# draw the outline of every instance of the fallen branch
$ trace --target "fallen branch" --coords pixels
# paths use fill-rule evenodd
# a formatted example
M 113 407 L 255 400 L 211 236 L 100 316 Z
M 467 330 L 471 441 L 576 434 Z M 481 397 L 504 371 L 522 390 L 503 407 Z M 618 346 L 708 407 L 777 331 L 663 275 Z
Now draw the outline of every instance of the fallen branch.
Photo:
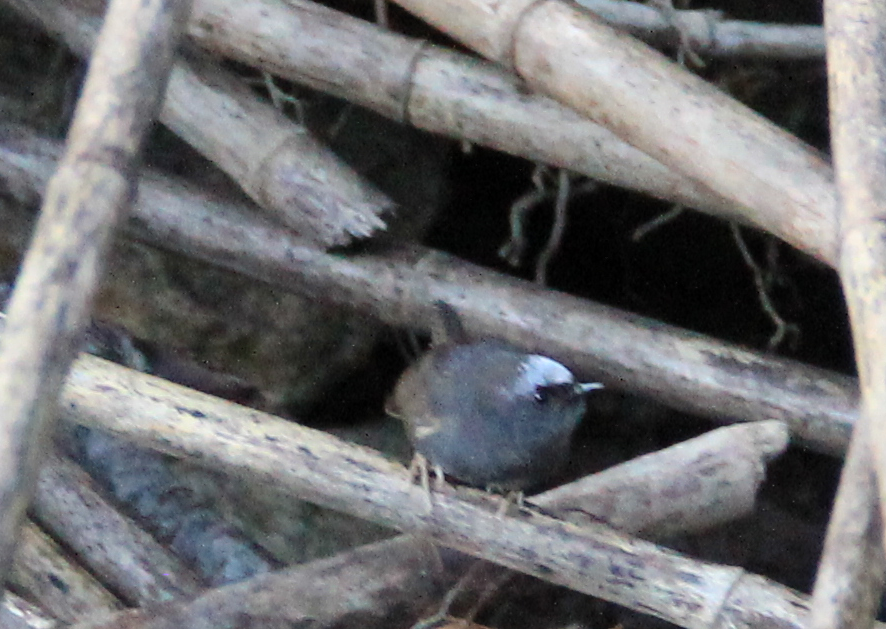
M 37 603 L 54 617 L 64 622 L 72 623 L 84 617 L 121 610 L 123 604 L 81 566 L 70 559 L 53 539 L 31 522 L 27 522 L 21 529 L 14 566 L 9 581 L 9 586 Z
M 358 175 L 328 148 L 320 143 L 303 127 L 294 123 L 270 105 L 259 100 L 242 81 L 213 61 L 192 54 L 174 64 L 159 119 L 223 170 L 263 209 L 305 238 L 325 247 L 350 244 L 356 239 L 367 237 L 386 227 L 382 216 L 393 211 L 394 203 Z M 67 0 L 4 0 L 38 21 L 45 28 L 60 38 L 80 56 L 88 57 L 95 37 L 94 14 L 84 9 L 83 3 Z
M 182 600 L 96 619 L 86 619 L 74 629 L 109 629 L 124 626 L 130 629 L 174 629 L 210 626 L 214 629 L 282 629 L 308 625 L 315 629 L 349 626 L 372 628 L 403 624 L 403 619 L 421 614 L 453 581 L 442 572 L 437 548 L 417 536 L 404 536 L 369 545 L 325 559 L 256 577 L 244 582 L 206 591 L 192 600 Z M 396 604 L 392 604 L 391 597 L 396 597 Z
M 886 156 L 882 150 L 886 137 L 886 116 L 882 107 L 886 94 L 886 74 L 882 53 L 886 40 L 886 7 L 881 3 L 853 0 L 825 1 L 825 17 L 827 28 L 830 113 L 834 159 L 842 209 L 840 225 L 841 250 L 839 272 L 851 320 L 857 367 L 861 385 L 861 417 L 856 427 L 838 491 L 815 584 L 811 629 L 868 628 L 878 610 L 886 575 L 884 516 L 886 512 L 886 274 Z
M 201 583 L 178 559 L 130 520 L 116 511 L 97 493 L 89 476 L 69 460 L 53 455 L 43 464 L 33 507 L 35 518 L 56 537 L 76 552 L 87 566 L 130 605 L 143 605 L 192 594 L 200 589 Z
M 722 58 L 742 57 L 775 60 L 822 60 L 825 54 L 825 39 L 822 27 L 813 25 L 797 25 L 769 24 L 725 19 L 721 11 L 711 10 L 675 10 L 667 14 L 650 4 L 620 0 L 575 0 L 576 4 L 592 12 L 608 24 L 656 46 L 679 46 L 683 37 L 691 50 L 698 55 Z
M 127 233 L 151 244 L 209 261 L 266 282 L 372 314 L 393 325 L 430 329 L 434 300 L 446 300 L 461 314 L 470 332 L 478 337 L 497 337 L 557 359 L 587 377 L 655 399 L 670 406 L 727 422 L 772 419 L 785 420 L 797 441 L 823 452 L 838 454 L 844 452 L 856 414 L 856 382 L 851 378 L 775 356 L 762 354 L 618 310 L 538 287 L 423 247 L 407 245 L 382 248 L 348 256 L 326 254 L 256 217 L 249 207 L 230 201 L 224 201 L 170 179 L 147 174 L 140 185 L 140 197 Z M 22 131 L 7 129 L 0 139 L 0 174 L 23 199 L 39 196 L 41 183 L 52 168 L 53 144 Z M 8 231 L 23 220 L 7 216 Z
M 701 531 L 745 516 L 753 511 L 759 486 L 765 475 L 765 463 L 783 452 L 787 445 L 788 434 L 783 422 L 763 421 L 717 429 L 701 436 L 631 460 L 533 497 L 531 501 L 565 520 L 578 524 L 604 522 L 620 531 L 634 534 L 648 539 Z
M 702 183 L 755 216 L 751 222 L 775 234 L 785 230 L 797 240 L 811 243 L 821 239 L 811 232 L 821 228 L 836 234 L 836 202 L 831 169 L 822 155 L 713 86 L 670 61 L 648 46 L 603 24 L 591 14 L 560 0 L 395 0 L 398 4 L 488 58 L 513 69 L 534 90 L 547 94 L 581 114 L 606 126 L 622 139 L 675 170 Z M 832 240 L 811 254 L 824 261 L 836 261 L 836 242 Z M 789 226 L 777 226 L 784 219 L 791 221 Z
M 739 569 L 696 561 L 644 541 L 627 537 L 597 523 L 579 527 L 530 512 L 520 512 L 517 517 L 496 515 L 498 500 L 473 489 L 445 487 L 433 493 L 432 510 L 428 511 L 426 490 L 413 483 L 405 468 L 365 448 L 350 445 L 327 434 L 248 409 L 86 355 L 79 360 L 65 390 L 63 418 L 105 430 L 139 444 L 194 461 L 223 473 L 246 476 L 258 483 L 273 483 L 302 499 L 403 530 L 419 532 L 444 545 L 692 629 L 710 629 L 721 626 L 752 627 L 766 621 L 800 629 L 804 620 L 805 602 L 799 593 Z
M 117 0 L 110 6 L 70 132 L 66 154 L 48 188 L 41 217 L 11 298 L 0 360 L 0 489 L 0 582 L 5 582 L 15 551 L 16 536 L 36 484 L 38 471 L 47 449 L 59 391 L 88 321 L 90 304 L 116 222 L 124 215 L 135 193 L 137 165 L 142 139 L 161 102 L 181 27 L 191 10 L 189 1 L 146 0 L 137 4 Z

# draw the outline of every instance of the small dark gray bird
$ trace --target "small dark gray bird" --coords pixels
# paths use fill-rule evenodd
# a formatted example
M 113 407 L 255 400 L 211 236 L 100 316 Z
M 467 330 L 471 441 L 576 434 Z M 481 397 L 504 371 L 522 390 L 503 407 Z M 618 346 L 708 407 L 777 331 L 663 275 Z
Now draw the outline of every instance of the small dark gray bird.
M 404 372 L 387 403 L 386 412 L 404 422 L 415 450 L 433 467 L 467 484 L 504 490 L 528 489 L 552 479 L 567 461 L 572 434 L 585 412 L 585 394 L 603 386 L 598 383 L 579 384 L 569 369 L 551 358 L 525 352 L 504 342 L 489 340 L 468 343 L 458 316 L 448 304 L 436 302 L 447 338 L 441 342 L 436 336 L 432 348 Z

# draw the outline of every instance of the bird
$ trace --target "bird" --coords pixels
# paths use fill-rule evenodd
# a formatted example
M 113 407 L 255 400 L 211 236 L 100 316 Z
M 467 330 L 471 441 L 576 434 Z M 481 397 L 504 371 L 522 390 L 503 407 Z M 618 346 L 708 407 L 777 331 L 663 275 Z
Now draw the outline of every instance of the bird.
M 521 492 L 552 480 L 568 459 L 572 435 L 586 411 L 585 396 L 591 391 L 602 388 L 601 383 L 580 383 L 569 369 L 552 358 L 526 352 L 503 341 L 493 339 L 469 340 L 456 311 L 444 301 L 434 303 L 442 325 L 434 328 L 431 348 L 401 375 L 386 403 L 386 412 L 403 422 L 417 456 L 423 457 L 436 473 L 438 482 L 444 473 L 463 484 L 506 492 Z

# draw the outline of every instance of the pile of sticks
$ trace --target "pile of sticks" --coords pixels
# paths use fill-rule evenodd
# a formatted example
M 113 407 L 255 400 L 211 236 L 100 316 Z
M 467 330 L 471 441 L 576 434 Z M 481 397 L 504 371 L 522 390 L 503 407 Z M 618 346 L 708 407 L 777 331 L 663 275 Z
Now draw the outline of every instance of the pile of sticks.
M 100 428 L 142 445 L 259 482 L 283 486 L 291 495 L 399 529 L 406 535 L 319 561 L 203 592 L 184 567 L 120 521 L 121 548 L 139 549 L 128 565 L 149 566 L 137 581 L 120 569 L 110 589 L 136 604 L 161 604 L 122 612 L 116 595 L 90 577 L 80 575 L 77 604 L 34 594 L 42 609 L 9 595 L 0 623 L 67 622 L 79 626 L 290 626 L 298 621 L 329 625 L 359 618 L 361 625 L 415 619 L 465 574 L 466 556 L 478 557 L 694 629 L 724 626 L 871 626 L 886 572 L 881 519 L 886 468 L 886 320 L 882 290 L 886 244 L 878 201 L 885 197 L 882 103 L 886 74 L 878 65 L 886 36 L 886 8 L 847 0 L 826 2 L 828 29 L 725 23 L 720 16 L 589 1 L 587 9 L 559 0 L 395 0 L 401 6 L 486 58 L 490 63 L 402 36 L 305 0 L 182 0 L 110 1 L 103 25 L 99 0 L 2 0 L 90 60 L 89 74 L 64 148 L 17 126 L 0 132 L 0 177 L 20 196 L 43 199 L 43 208 L 9 306 L 0 356 L 0 577 L 25 584 L 28 567 L 60 554 L 24 517 L 30 503 L 42 521 L 74 519 L 51 507 L 52 497 L 76 494 L 86 513 L 102 507 L 68 463 L 47 454 L 55 419 Z M 497 516 L 495 500 L 471 490 L 444 488 L 433 495 L 433 509 L 401 465 L 321 433 L 77 353 L 106 254 L 117 226 L 131 237 L 405 326 L 430 328 L 435 300 L 450 302 L 472 331 L 553 356 L 583 375 L 725 423 L 744 422 L 532 498 L 541 509 Z M 414 243 L 389 244 L 351 255 L 329 250 L 380 235 L 393 211 L 405 211 L 354 173 L 323 145 L 255 96 L 200 48 L 355 102 L 404 123 L 492 147 L 760 228 L 839 271 L 850 308 L 862 387 L 848 377 L 740 348 L 503 276 Z M 702 563 L 640 538 L 706 528 L 750 511 L 765 462 L 785 449 L 789 437 L 801 445 L 847 459 L 812 602 L 801 594 L 738 568 Z M 704 54 L 822 56 L 826 39 L 836 174 L 821 155 L 636 39 L 673 38 Z M 255 204 L 221 199 L 137 168 L 145 130 L 156 117 L 231 175 Z M 686 473 L 715 480 L 675 493 Z M 111 537 L 81 545 L 83 557 Z M 429 541 L 465 554 L 441 555 Z

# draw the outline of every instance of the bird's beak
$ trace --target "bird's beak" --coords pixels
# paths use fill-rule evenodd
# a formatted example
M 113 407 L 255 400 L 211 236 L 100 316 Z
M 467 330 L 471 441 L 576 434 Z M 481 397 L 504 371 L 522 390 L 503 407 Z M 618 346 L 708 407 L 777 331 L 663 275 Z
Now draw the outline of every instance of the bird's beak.
M 592 391 L 604 388 L 604 385 L 601 383 L 576 383 L 576 392 L 581 395 L 584 395 Z

